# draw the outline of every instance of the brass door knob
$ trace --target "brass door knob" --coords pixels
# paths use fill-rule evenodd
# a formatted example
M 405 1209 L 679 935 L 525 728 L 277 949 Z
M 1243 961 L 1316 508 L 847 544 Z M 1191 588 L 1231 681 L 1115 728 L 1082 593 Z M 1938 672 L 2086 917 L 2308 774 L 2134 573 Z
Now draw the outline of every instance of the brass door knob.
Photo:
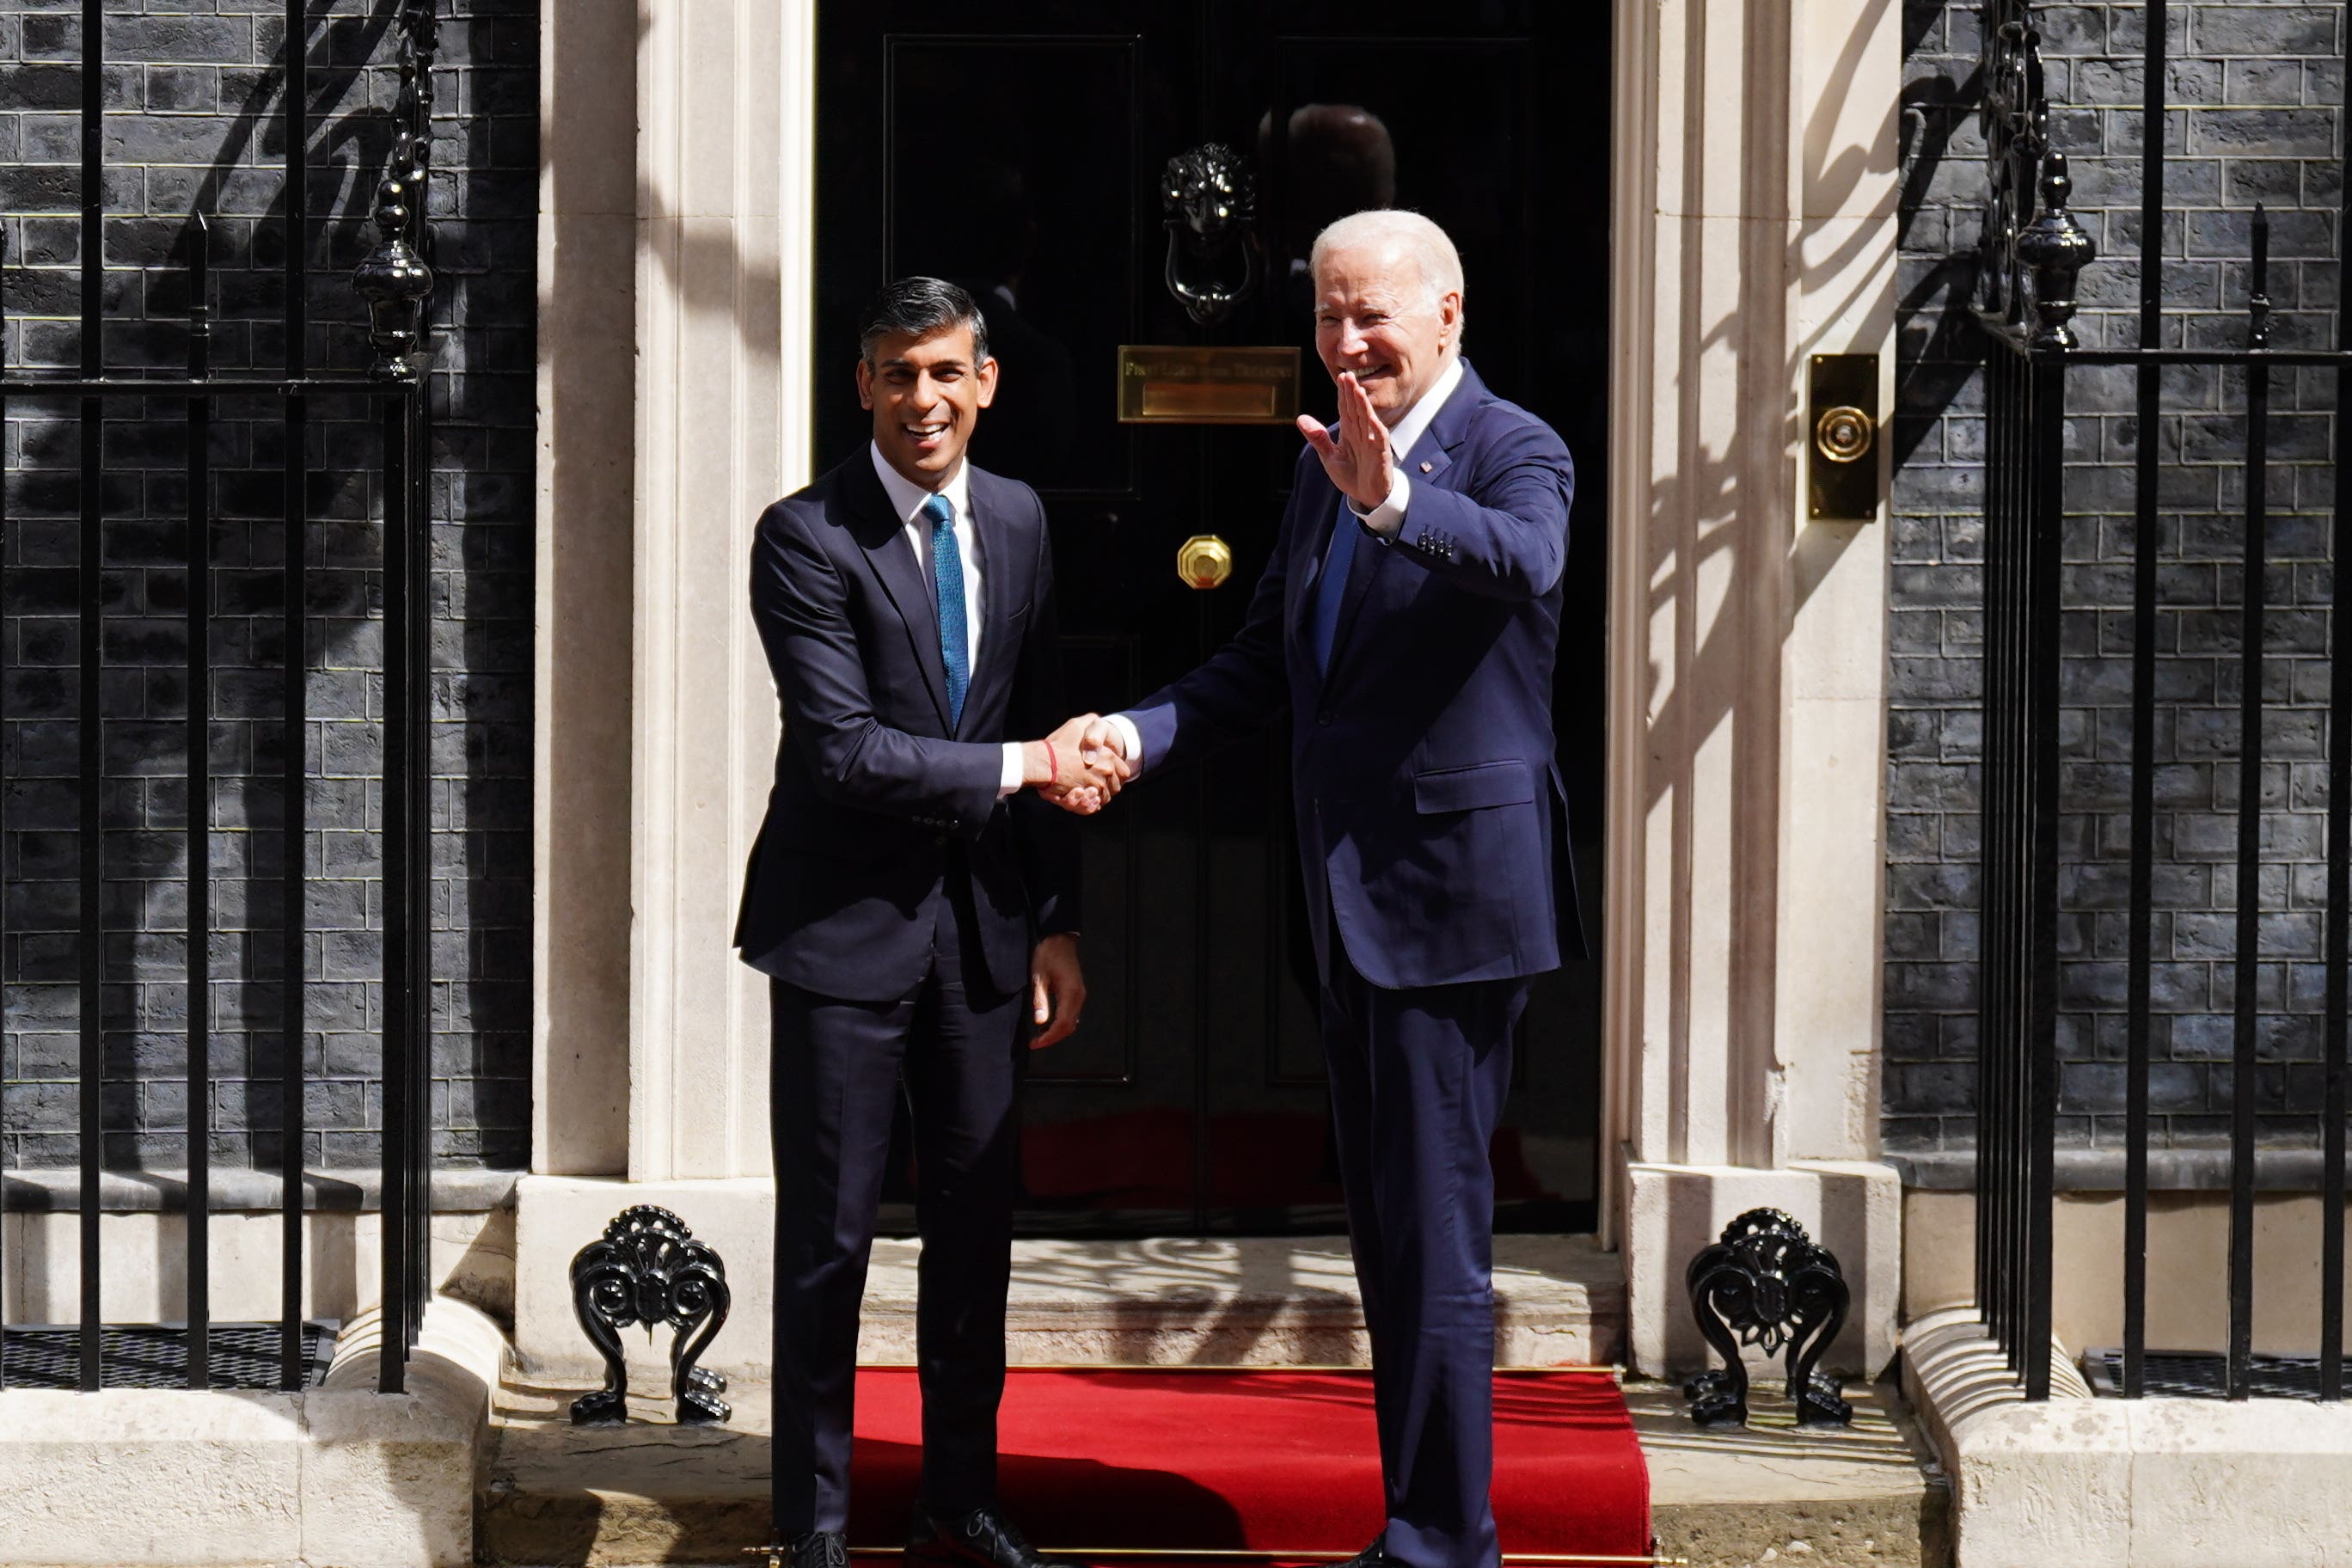
M 1177 562 L 1180 577 L 1195 590 L 1213 590 L 1223 585 L 1231 575 L 1234 563 L 1230 547 L 1215 534 L 1191 537 L 1179 547 Z
M 1825 410 L 1818 420 L 1814 435 L 1817 450 L 1823 458 L 1832 463 L 1846 464 L 1856 462 L 1869 453 L 1874 442 L 1874 422 L 1864 409 L 1850 405 L 1838 405 Z

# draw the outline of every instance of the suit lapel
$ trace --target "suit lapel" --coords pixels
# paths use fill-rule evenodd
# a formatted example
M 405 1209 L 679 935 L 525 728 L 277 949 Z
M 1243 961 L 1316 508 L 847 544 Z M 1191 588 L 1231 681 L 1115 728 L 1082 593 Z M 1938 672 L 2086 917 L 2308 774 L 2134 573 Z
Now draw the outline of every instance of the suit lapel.
M 1350 559 L 1349 579 L 1339 609 L 1328 668 L 1316 670 L 1309 626 L 1323 572 L 1328 565 L 1338 528 L 1360 527 L 1340 494 L 1318 471 L 1315 481 L 1327 494 L 1319 526 L 1314 531 L 1312 546 L 1295 578 L 1298 584 L 1288 618 L 1288 634 L 1296 645 L 1294 655 L 1319 683 L 1327 683 L 1341 661 L 1351 626 L 1389 552 L 1379 542 L 1367 538 L 1358 540 Z
M 854 535 L 865 552 L 873 572 L 900 617 L 919 667 L 923 671 L 944 730 L 950 722 L 943 657 L 925 571 L 908 539 L 903 520 L 896 517 L 870 461 L 852 461 L 844 491 L 855 521 Z
M 1351 632 L 1375 584 L 1391 554 L 1391 548 L 1374 538 L 1360 538 L 1351 558 L 1348 583 L 1341 595 L 1328 670 L 1324 671 L 1327 683 L 1343 663 L 1349 651 Z M 1343 510 L 1336 521 L 1338 526 L 1361 528 L 1351 512 Z
M 1317 524 L 1307 531 L 1307 543 L 1288 580 L 1292 597 L 1287 617 L 1289 637 L 1297 644 L 1296 654 L 1311 668 L 1313 658 L 1308 631 L 1317 588 L 1330 546 L 1342 500 L 1318 466 L 1306 482 L 1315 487 L 1322 498 Z

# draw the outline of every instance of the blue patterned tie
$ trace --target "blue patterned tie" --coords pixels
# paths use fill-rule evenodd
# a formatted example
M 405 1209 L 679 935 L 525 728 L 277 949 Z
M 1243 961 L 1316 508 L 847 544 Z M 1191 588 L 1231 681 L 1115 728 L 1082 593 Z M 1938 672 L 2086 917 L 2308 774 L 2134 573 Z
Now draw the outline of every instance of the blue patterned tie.
M 1317 582 L 1311 613 L 1310 637 L 1318 672 L 1327 674 L 1334 647 L 1341 603 L 1345 595 L 1360 527 L 1351 511 L 1342 502 L 1322 572 Z
M 932 567 L 938 599 L 938 616 L 951 724 L 959 727 L 969 680 L 969 645 L 963 566 L 954 529 L 952 504 L 942 495 L 934 493 L 924 501 L 921 510 L 932 524 Z

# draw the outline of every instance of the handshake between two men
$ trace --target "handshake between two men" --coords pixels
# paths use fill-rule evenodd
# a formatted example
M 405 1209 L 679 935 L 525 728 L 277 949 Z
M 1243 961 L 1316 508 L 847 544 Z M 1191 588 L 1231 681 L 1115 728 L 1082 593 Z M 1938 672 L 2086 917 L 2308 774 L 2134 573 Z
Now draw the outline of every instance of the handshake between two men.
M 1309 259 L 1317 351 L 1339 398 L 1334 426 L 1303 416 L 1288 499 L 1241 631 L 1199 668 L 1112 715 L 1083 714 L 1027 742 L 1066 710 L 1046 508 L 1029 487 L 964 462 L 964 444 L 997 391 L 985 318 L 970 295 L 941 279 L 901 279 L 878 295 L 862 328 L 855 378 L 874 428 L 870 447 L 764 513 L 755 532 L 751 597 L 784 719 L 771 809 L 751 856 L 737 946 L 771 980 L 771 1105 L 777 1174 L 772 1512 L 794 1568 L 847 1568 L 855 1350 L 866 1263 L 900 1104 L 911 1110 L 922 1251 L 923 1498 L 902 1538 L 912 1568 L 1076 1568 L 1034 1549 L 1000 1511 L 993 1485 L 1024 1060 L 1076 1027 L 1084 1001 L 1079 829 L 1140 772 L 1171 773 L 1244 734 L 1288 723 L 1305 932 L 1312 946 L 1337 1162 L 1372 1336 L 1386 1522 L 1347 1568 L 1493 1568 L 1491 1313 L 1462 1310 L 1490 1299 L 1493 1140 L 1533 978 L 1580 953 L 1551 708 L 1574 477 L 1567 449 L 1546 423 L 1489 390 L 1460 355 L 1463 279 L 1454 243 L 1426 216 L 1380 208 L 1342 217 L 1317 237 Z M 1067 813 L 1008 808 L 1027 789 Z
M 1089 713 L 1072 718 L 1044 740 L 1026 742 L 1023 748 L 1024 786 L 1036 789 L 1045 799 L 1076 816 L 1092 816 L 1101 811 L 1135 773 L 1118 727 L 1101 716 Z

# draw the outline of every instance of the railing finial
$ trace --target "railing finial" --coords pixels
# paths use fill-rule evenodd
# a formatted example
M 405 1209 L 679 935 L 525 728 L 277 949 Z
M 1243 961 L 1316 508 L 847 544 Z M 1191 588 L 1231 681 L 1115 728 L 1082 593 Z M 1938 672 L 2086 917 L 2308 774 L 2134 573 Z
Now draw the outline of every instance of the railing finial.
M 2016 251 L 2019 260 L 2032 270 L 2032 304 L 2040 324 L 2031 339 L 2035 348 L 2072 349 L 2078 343 L 2070 323 L 2077 310 L 2076 286 L 2082 269 L 2097 258 L 2096 245 L 2066 205 L 2073 188 L 2065 153 L 2053 152 L 2045 157 L 2040 188 L 2040 213 L 2018 238 Z
M 2072 186 L 2063 154 L 2051 151 L 2050 112 L 2038 32 L 2029 0 L 1985 0 L 1981 117 L 1987 149 L 1988 191 L 1979 245 L 1978 308 L 1987 321 L 2039 349 L 2070 349 L 2077 345 L 2070 323 L 2076 310 L 2075 282 L 2082 269 L 2096 258 L 2095 244 L 2065 205 Z
M 429 191 L 434 94 L 432 70 L 437 51 L 439 21 L 434 0 L 406 0 L 399 18 L 401 89 L 394 114 L 394 142 L 378 189 L 374 216 L 380 239 L 354 273 L 353 288 L 370 305 L 372 338 L 377 355 L 372 373 L 387 378 L 404 379 L 415 374 L 409 359 L 423 344 L 425 308 L 434 288 L 434 276 L 422 253 Z

